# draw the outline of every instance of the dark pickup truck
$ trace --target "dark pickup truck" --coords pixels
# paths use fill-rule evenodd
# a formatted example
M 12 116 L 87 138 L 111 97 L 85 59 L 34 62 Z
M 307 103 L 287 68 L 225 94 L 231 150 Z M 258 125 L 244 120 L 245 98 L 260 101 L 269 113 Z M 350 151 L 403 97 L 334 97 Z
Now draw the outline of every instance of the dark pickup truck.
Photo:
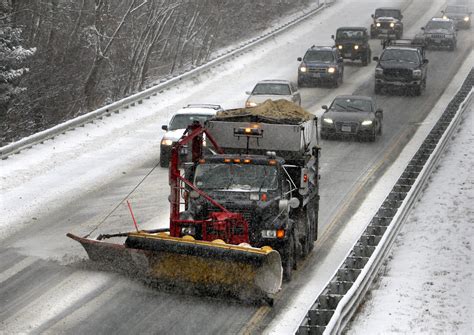
M 375 83 L 374 90 L 376 94 L 380 94 L 384 88 L 402 88 L 407 89 L 409 93 L 416 95 L 421 95 L 422 90 L 426 88 L 427 68 L 428 60 L 424 58 L 424 46 L 420 44 L 416 44 L 412 41 L 408 40 L 395 41 L 384 42 L 385 47 L 380 57 L 373 58 L 377 63 L 375 70 Z
M 403 16 L 400 9 L 394 8 L 378 8 L 375 10 L 375 14 L 372 14 L 373 22 L 370 28 L 370 34 L 371 38 L 384 37 L 388 38 L 393 37 L 397 39 L 401 38 L 403 34 L 403 24 L 402 22 Z

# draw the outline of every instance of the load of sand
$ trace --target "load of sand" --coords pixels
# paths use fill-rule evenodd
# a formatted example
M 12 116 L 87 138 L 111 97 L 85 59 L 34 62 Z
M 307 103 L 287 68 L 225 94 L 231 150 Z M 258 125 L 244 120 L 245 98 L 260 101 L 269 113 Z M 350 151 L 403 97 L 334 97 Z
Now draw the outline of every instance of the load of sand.
M 231 119 L 240 121 L 259 122 L 281 123 L 298 124 L 315 118 L 315 116 L 299 106 L 290 101 L 282 99 L 278 100 L 271 100 L 269 99 L 264 102 L 256 106 L 257 107 L 232 109 L 217 113 L 216 119 L 224 121 L 227 119 Z

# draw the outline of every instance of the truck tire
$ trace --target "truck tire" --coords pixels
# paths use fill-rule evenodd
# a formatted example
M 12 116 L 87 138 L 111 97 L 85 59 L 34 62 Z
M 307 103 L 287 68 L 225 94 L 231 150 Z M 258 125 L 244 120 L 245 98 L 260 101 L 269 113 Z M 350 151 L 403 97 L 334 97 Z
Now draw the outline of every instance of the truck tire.
M 367 53 L 362 57 L 362 65 L 364 66 L 368 66 L 368 65 L 370 62 L 370 56 L 369 52 L 365 52 Z
M 376 83 L 374 87 L 374 93 L 377 94 L 381 94 L 382 90 L 382 86 L 381 85 Z
M 161 155 L 160 154 L 160 159 L 159 161 L 160 167 L 165 168 L 169 166 L 169 162 Z
M 304 238 L 302 242 L 302 252 L 304 258 L 313 250 L 314 246 L 315 237 L 314 236 L 314 227 L 316 223 L 315 211 L 313 207 L 314 205 L 312 200 L 306 206 L 305 214 L 303 219 L 305 220 L 305 234 Z
M 292 274 L 293 270 L 295 270 L 297 265 L 296 260 L 297 255 L 296 248 L 296 244 L 294 231 L 291 232 L 284 250 L 283 253 L 282 268 L 283 266 L 283 280 L 289 282 L 292 278 Z

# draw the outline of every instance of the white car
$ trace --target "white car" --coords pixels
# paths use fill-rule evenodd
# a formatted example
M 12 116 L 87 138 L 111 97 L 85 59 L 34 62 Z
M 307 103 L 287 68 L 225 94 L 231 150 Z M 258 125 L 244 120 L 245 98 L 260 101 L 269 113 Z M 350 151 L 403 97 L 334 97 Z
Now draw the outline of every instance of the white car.
M 171 149 L 174 143 L 178 141 L 182 136 L 187 127 L 195 121 L 198 121 L 202 124 L 209 119 L 216 115 L 217 111 L 224 111 L 220 105 L 206 104 L 189 104 L 176 112 L 171 119 L 168 125 L 163 125 L 162 128 L 166 132 L 161 140 L 160 149 L 160 166 L 164 167 L 168 166 L 171 153 Z M 182 154 L 187 155 L 186 149 Z
M 301 96 L 296 85 L 294 83 L 287 80 L 262 80 L 257 83 L 251 92 L 246 92 L 247 95 L 249 95 L 245 105 L 247 107 L 254 107 L 263 102 L 269 99 L 274 100 L 284 99 L 292 102 L 298 105 L 301 105 Z

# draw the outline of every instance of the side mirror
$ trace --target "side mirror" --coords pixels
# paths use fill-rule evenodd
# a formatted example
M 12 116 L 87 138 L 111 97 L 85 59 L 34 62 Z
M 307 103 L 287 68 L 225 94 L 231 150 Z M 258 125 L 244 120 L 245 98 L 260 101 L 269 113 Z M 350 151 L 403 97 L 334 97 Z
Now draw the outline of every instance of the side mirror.
M 333 35 L 331 35 L 331 39 L 333 39 L 334 41 L 335 37 L 334 35 Z
M 422 28 L 420 29 L 424 31 L 425 29 L 425 27 L 420 27 Z
M 327 110 L 328 110 L 328 106 L 326 105 L 322 105 L 322 109 Z
M 288 201 L 289 207 L 295 209 L 293 208 L 298 208 L 300 204 L 300 202 L 298 198 L 292 197 L 294 198 L 292 198 Z
M 162 130 L 168 131 L 168 126 L 166 125 L 162 125 Z
M 303 60 L 301 59 L 303 58 L 299 57 L 298 56 L 297 61 L 301 61 L 300 62 Z
M 445 11 L 443 10 L 440 12 L 443 14 L 445 14 Z
M 372 16 L 370 17 L 375 18 L 375 15 L 373 14 L 370 15 Z
M 428 64 L 429 62 L 429 60 L 427 59 L 423 59 L 423 64 Z
M 379 57 L 375 56 L 373 58 L 374 61 L 379 61 Z

